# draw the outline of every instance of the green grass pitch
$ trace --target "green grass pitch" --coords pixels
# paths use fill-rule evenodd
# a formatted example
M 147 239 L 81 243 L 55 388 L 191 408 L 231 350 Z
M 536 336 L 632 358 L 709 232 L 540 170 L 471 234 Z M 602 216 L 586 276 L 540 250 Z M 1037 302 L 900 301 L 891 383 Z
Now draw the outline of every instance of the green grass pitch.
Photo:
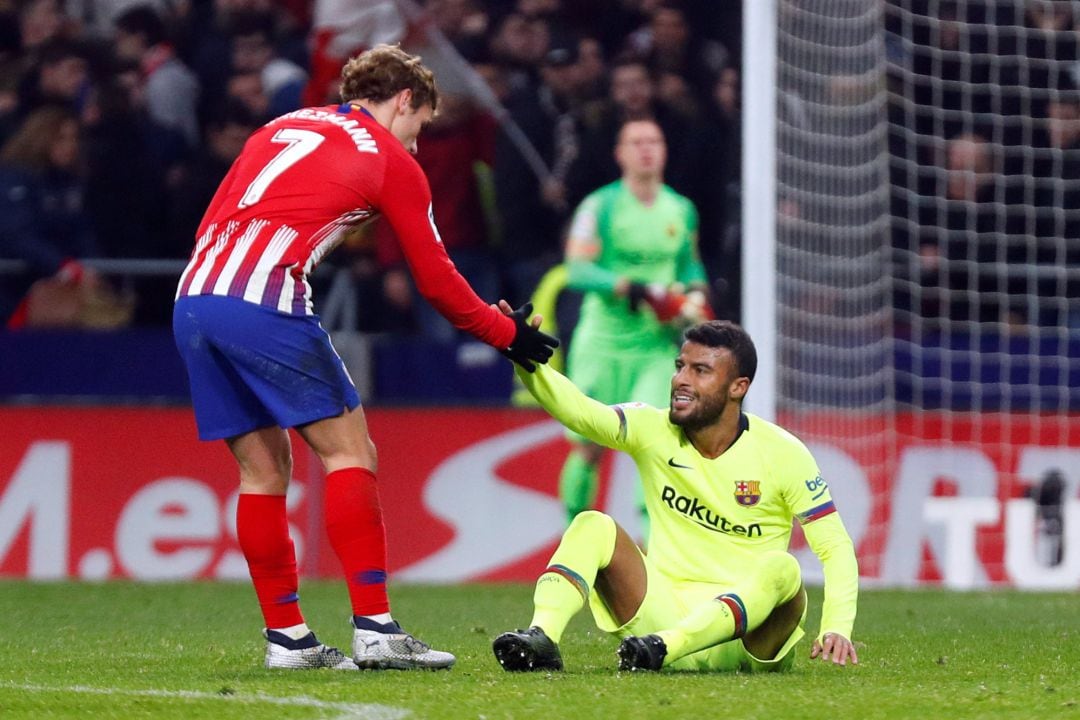
M 1015 592 L 863 591 L 856 630 L 861 665 L 842 669 L 807 660 L 808 640 L 801 642 L 794 673 L 772 676 L 729 674 L 620 674 L 615 671 L 615 640 L 594 630 L 587 612 L 575 619 L 562 643 L 566 672 L 559 674 L 509 674 L 501 670 L 491 655 L 490 641 L 499 631 L 523 625 L 529 618 L 531 588 L 519 584 L 392 588 L 395 615 L 416 635 L 458 655 L 458 664 L 449 672 L 368 672 L 358 673 L 265 671 L 261 666 L 263 645 L 253 591 L 242 583 L 134 584 L 31 583 L 3 580 L 0 584 L 0 718 L 255 718 L 562 718 L 899 718 L 1080 718 L 1080 597 L 1076 593 L 1030 594 Z M 340 583 L 307 582 L 301 587 L 306 618 L 324 641 L 346 649 L 350 640 L 345 592 Z M 816 630 L 821 590 L 811 589 L 810 632 Z

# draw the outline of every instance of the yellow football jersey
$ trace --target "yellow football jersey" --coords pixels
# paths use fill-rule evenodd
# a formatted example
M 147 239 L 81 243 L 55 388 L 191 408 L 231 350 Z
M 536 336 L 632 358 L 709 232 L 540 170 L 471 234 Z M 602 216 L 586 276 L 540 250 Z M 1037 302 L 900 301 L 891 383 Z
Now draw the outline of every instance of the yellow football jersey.
M 823 562 L 827 589 L 821 631 L 837 632 L 849 638 L 855 615 L 858 575 L 854 551 L 817 464 L 803 443 L 784 429 L 749 413 L 741 416 L 741 431 L 733 445 L 714 460 L 700 455 L 679 427 L 669 423 L 667 410 L 636 403 L 608 406 L 589 399 L 559 373 L 543 365 L 534 373 L 519 372 L 519 376 L 543 407 L 563 424 L 596 443 L 628 453 L 634 459 L 640 474 L 651 525 L 647 554 L 654 565 L 677 585 L 699 583 L 735 585 L 763 550 L 788 550 L 794 518 L 802 523 L 809 545 Z

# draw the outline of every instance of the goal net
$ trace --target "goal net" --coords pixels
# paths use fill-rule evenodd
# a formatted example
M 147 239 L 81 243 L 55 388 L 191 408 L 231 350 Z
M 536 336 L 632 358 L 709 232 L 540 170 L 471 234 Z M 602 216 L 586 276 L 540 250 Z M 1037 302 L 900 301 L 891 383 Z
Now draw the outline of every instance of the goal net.
M 1080 481 L 1080 430 L 1070 414 L 1080 408 L 1080 69 L 1077 44 L 1080 3 L 953 0 L 777 0 L 776 95 L 776 249 L 777 407 L 780 420 L 812 446 L 858 546 L 862 575 L 895 585 L 938 581 L 955 588 L 1007 583 L 1033 587 L 1080 586 L 1080 550 L 1061 553 L 1069 538 L 1068 518 Z

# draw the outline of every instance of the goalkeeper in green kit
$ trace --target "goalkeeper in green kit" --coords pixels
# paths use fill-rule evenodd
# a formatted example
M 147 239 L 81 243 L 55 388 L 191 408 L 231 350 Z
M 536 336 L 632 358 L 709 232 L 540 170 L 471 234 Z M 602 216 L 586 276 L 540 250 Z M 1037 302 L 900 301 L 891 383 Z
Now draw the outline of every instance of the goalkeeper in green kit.
M 684 327 L 712 316 L 705 297 L 706 276 L 697 251 L 698 214 L 690 201 L 662 183 L 667 150 L 661 128 L 652 120 L 630 120 L 621 127 L 614 154 L 622 173 L 621 179 L 593 192 L 576 208 L 566 247 L 567 287 L 584 292 L 580 316 L 570 344 L 566 375 L 588 396 L 606 404 L 638 400 L 658 407 L 666 404 L 669 391 L 671 354 Z M 560 475 L 560 492 L 569 520 L 594 505 L 597 485 L 597 468 L 604 449 L 571 432 L 572 448 Z M 646 527 L 648 520 L 638 483 L 636 501 Z

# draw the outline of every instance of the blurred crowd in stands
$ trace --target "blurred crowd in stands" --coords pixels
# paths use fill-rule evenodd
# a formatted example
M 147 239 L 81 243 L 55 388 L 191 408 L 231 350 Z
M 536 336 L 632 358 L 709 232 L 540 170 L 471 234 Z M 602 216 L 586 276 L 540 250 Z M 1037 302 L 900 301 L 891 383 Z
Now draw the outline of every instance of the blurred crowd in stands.
M 34 280 L 44 299 L 70 288 L 92 289 L 113 312 L 114 324 L 167 325 L 176 276 L 106 277 L 78 261 L 85 258 L 187 259 L 203 210 L 251 131 L 274 116 L 297 108 L 336 102 L 336 64 L 318 17 L 334 10 L 314 0 L 0 0 L 0 257 L 28 262 L 31 273 L 0 275 L 0 313 L 11 328 L 26 320 L 26 298 Z M 542 275 L 561 260 L 565 222 L 582 196 L 619 176 L 612 154 L 617 127 L 626 118 L 654 117 L 666 132 L 669 154 L 667 183 L 696 202 L 701 214 L 701 252 L 712 279 L 738 277 L 739 77 L 741 2 L 650 0 L 426 0 L 422 19 L 407 21 L 403 46 L 419 24 L 439 31 L 506 109 L 505 116 L 477 99 L 460 76 L 443 84 L 437 119 L 420 139 L 418 160 L 429 176 L 440 233 L 455 263 L 485 299 L 507 298 L 515 305 L 526 300 Z M 376 226 L 354 233 L 325 263 L 351 271 L 359 292 L 357 329 L 374 332 L 447 332 L 415 294 L 389 228 Z M 507 128 L 519 128 L 551 172 L 540 179 Z M 378 10 L 395 3 L 367 1 L 346 4 Z
M 917 0 L 906 4 L 891 3 L 887 14 L 890 102 L 889 106 L 893 239 L 899 252 L 897 301 L 903 331 L 906 319 L 939 329 L 963 321 L 1014 330 L 1036 327 L 1080 329 L 1080 9 L 1071 2 L 975 3 Z

